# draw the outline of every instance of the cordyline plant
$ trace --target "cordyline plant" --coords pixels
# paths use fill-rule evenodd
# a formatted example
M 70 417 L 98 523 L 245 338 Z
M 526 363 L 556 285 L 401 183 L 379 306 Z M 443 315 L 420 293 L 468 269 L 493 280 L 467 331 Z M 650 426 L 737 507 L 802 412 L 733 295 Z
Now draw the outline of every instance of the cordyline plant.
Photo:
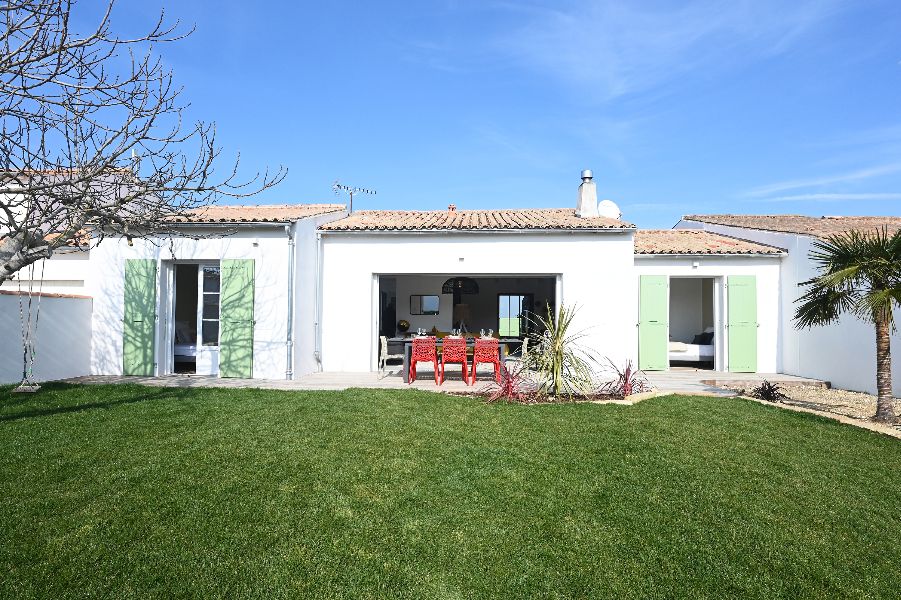
M 488 403 L 504 402 L 513 403 L 534 403 L 540 401 L 544 398 L 536 387 L 525 375 L 525 367 L 521 362 L 510 368 L 505 365 L 500 366 L 500 380 L 497 386 L 491 386 L 485 389 Z
M 608 394 L 625 397 L 635 394 L 650 391 L 651 387 L 641 371 L 634 368 L 631 360 L 627 361 L 623 368 L 618 367 L 612 360 L 607 359 L 616 378 L 601 386 L 601 391 Z
M 532 371 L 537 378 L 538 390 L 542 393 L 550 396 L 572 398 L 577 395 L 591 394 L 596 388 L 596 371 L 597 359 L 586 349 L 580 345 L 580 341 L 587 335 L 584 331 L 575 332 L 571 331 L 572 321 L 579 308 L 562 306 L 556 316 L 549 305 L 546 317 L 537 317 L 536 327 L 545 330 L 523 358 L 524 366 Z
M 875 325 L 876 334 L 876 377 L 878 397 L 875 420 L 885 422 L 893 422 L 895 418 L 892 402 L 890 335 L 894 328 L 893 307 L 901 303 L 901 229 L 890 235 L 886 228 L 873 232 L 851 231 L 814 242 L 810 257 L 820 270 L 817 276 L 800 284 L 808 290 L 797 301 L 795 320 L 797 328 L 808 328 L 834 323 L 846 312 Z

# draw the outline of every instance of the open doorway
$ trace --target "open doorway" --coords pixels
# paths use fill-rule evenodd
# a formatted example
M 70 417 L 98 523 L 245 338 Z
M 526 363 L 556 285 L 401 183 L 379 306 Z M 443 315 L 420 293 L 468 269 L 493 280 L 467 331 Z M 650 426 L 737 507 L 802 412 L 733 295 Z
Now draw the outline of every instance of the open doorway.
M 199 265 L 194 264 L 180 264 L 175 267 L 174 321 L 174 373 L 196 373 L 197 340 L 198 272 Z
M 669 333 L 668 356 L 670 367 L 686 367 L 711 370 L 715 369 L 716 363 L 718 337 L 716 333 L 715 278 L 685 277 L 671 277 L 669 288 Z
M 218 264 L 176 264 L 174 275 L 174 290 L 172 308 L 173 323 L 172 340 L 173 372 L 207 375 L 219 375 L 219 325 L 220 291 L 220 268 Z

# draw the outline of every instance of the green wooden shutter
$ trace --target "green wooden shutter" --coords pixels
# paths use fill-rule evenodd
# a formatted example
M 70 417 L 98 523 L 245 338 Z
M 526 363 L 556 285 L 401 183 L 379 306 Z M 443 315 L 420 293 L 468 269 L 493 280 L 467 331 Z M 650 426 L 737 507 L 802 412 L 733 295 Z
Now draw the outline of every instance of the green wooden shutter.
M 219 372 L 221 377 L 252 378 L 254 314 L 254 259 L 239 259 L 237 260 L 222 260 L 220 264 L 221 283 L 220 304 L 220 339 Z
M 727 280 L 728 296 L 728 346 L 729 370 L 733 372 L 757 372 L 757 334 L 758 330 L 756 280 L 755 276 L 729 276 Z
M 127 259 L 125 263 L 124 294 L 123 361 L 123 375 L 150 376 L 155 375 L 154 362 L 155 350 L 157 262 L 153 259 Z
M 668 327 L 668 277 L 644 275 L 640 277 L 639 320 L 639 368 L 643 370 L 665 370 L 669 367 L 667 331 Z

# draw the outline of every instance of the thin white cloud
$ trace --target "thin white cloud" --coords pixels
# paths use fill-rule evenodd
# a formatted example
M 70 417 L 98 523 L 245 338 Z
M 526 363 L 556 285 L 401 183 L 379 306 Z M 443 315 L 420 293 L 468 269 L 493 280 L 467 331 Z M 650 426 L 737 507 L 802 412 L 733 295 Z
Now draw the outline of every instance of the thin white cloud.
M 798 189 L 809 188 L 868 179 L 901 171 L 901 162 L 865 168 L 844 173 L 819 177 L 784 181 L 766 185 L 752 189 L 744 194 L 745 196 L 758 197 L 768 196 L 772 194 Z
M 601 2 L 581 0 L 565 4 L 531 5 L 521 8 L 503 5 L 511 16 L 511 28 L 496 44 L 500 52 L 529 68 L 543 71 L 577 87 L 585 93 L 603 100 L 650 89 L 674 80 L 693 70 L 704 70 L 708 73 L 758 57 L 784 53 L 803 35 L 837 11 L 837 3 L 808 0 L 788 3 L 774 0 L 734 1 L 702 0 L 665 8 L 658 5 L 650 9 L 632 1 L 620 0 Z
M 829 202 L 851 201 L 896 200 L 901 200 L 901 193 L 890 192 L 888 193 L 815 193 L 781 196 L 763 199 L 766 202 L 781 202 L 804 201 Z

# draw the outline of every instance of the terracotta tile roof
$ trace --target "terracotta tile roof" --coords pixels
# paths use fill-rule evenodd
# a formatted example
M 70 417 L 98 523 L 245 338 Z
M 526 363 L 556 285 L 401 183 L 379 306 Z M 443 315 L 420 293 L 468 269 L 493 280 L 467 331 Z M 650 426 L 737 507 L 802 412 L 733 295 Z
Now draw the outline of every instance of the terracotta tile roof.
M 188 218 L 177 217 L 172 220 L 176 222 L 205 223 L 272 222 L 289 222 L 301 219 L 344 210 L 344 205 L 338 204 L 296 204 L 294 205 L 214 205 L 190 211 L 193 215 Z
M 712 224 L 779 232 L 801 234 L 820 238 L 853 230 L 872 231 L 886 227 L 892 232 L 901 228 L 901 217 L 879 216 L 834 216 L 814 217 L 798 215 L 724 215 L 685 215 L 682 219 Z
M 576 217 L 574 209 L 499 209 L 495 210 L 461 210 L 405 211 L 373 210 L 355 212 L 348 217 L 322 225 L 319 229 L 327 231 L 440 231 L 463 230 L 586 230 L 635 228 L 632 224 L 615 219 L 602 217 L 590 218 Z
M 701 230 L 678 229 L 674 230 L 637 230 L 635 234 L 635 254 L 647 254 L 696 255 L 700 254 L 721 255 L 778 255 L 784 253 L 783 249 Z

